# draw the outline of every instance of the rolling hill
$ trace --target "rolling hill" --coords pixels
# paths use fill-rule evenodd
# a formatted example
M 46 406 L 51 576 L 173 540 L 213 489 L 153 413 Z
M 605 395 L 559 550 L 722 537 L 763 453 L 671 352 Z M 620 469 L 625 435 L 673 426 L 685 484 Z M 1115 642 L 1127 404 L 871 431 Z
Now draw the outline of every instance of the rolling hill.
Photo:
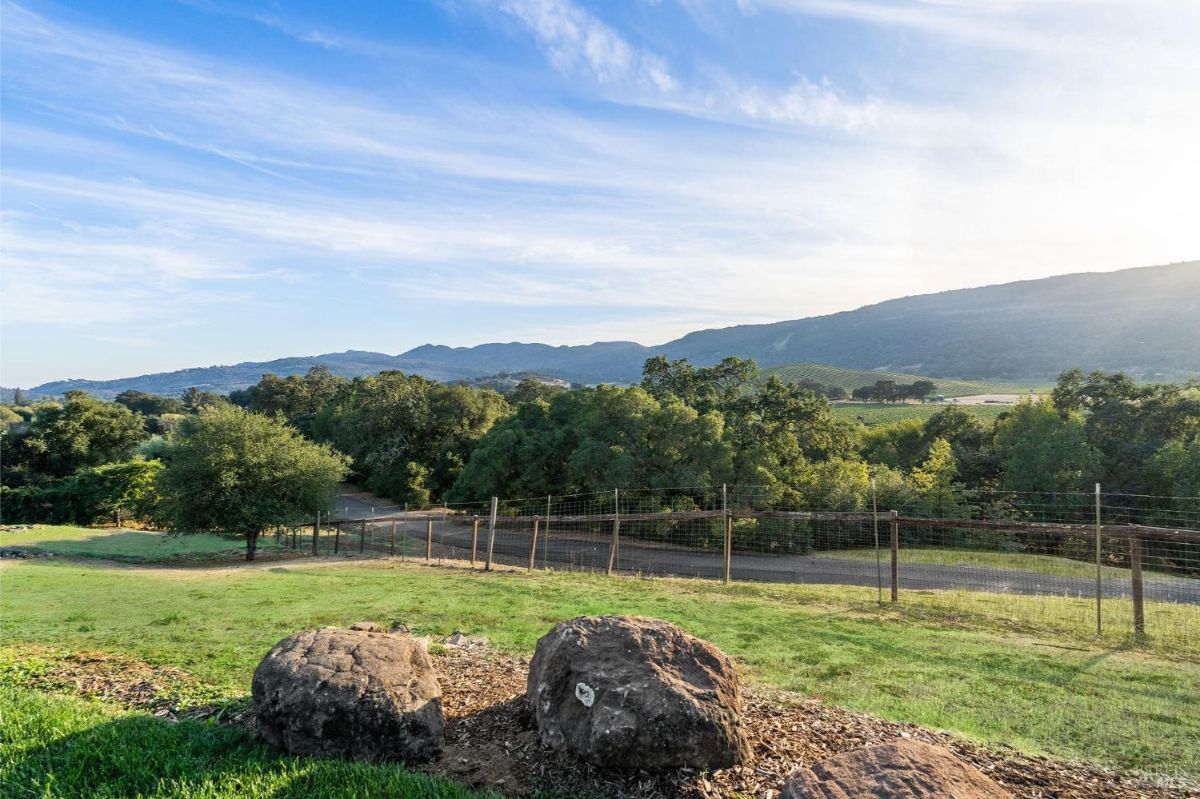
M 1083 273 L 901 298 L 839 313 L 790 321 L 698 331 L 656 347 L 618 341 L 576 346 L 554 346 L 532 343 L 494 343 L 458 348 L 427 344 L 396 356 L 359 351 L 192 369 L 106 381 L 71 380 L 48 383 L 29 390 L 31 396 L 52 395 L 79 388 L 107 398 L 129 388 L 174 395 L 191 386 L 225 392 L 255 383 L 263 373 L 295 374 L 321 363 L 344 377 L 396 369 L 440 380 L 472 379 L 504 372 L 531 371 L 581 383 L 638 381 L 644 359 L 659 354 L 707 366 L 729 355 L 754 359 L 765 368 L 802 364 L 819 364 L 856 370 L 878 372 L 1020 384 L 1048 382 L 1066 368 L 1121 370 L 1146 380 L 1170 380 L 1200 374 L 1200 261 L 1099 273 Z

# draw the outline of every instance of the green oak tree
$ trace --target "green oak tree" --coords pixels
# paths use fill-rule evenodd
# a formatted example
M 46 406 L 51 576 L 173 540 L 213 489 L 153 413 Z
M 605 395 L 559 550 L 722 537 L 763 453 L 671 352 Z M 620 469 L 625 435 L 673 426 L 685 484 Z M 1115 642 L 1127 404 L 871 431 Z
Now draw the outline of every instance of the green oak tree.
M 307 441 L 293 428 L 277 420 L 226 404 L 187 419 L 165 454 L 166 467 L 157 479 L 163 515 L 173 529 L 186 532 L 214 532 L 244 537 L 247 549 L 246 560 L 254 560 L 259 535 L 270 528 L 299 524 L 331 507 L 339 484 L 348 473 L 346 458 L 326 446 Z
M 1096 454 L 1087 441 L 1084 417 L 1077 411 L 1060 413 L 1049 397 L 1038 401 L 1024 400 L 1012 408 L 995 426 L 994 446 L 1001 470 L 1001 487 L 1007 491 L 1028 492 L 1065 492 L 1085 490 L 1095 477 Z
M 9 486 L 42 482 L 64 477 L 82 468 L 128 459 L 137 445 L 146 435 L 142 419 L 123 405 L 99 400 L 82 391 L 66 392 L 63 404 L 40 403 L 29 426 L 6 441 L 3 469 L 4 483 Z

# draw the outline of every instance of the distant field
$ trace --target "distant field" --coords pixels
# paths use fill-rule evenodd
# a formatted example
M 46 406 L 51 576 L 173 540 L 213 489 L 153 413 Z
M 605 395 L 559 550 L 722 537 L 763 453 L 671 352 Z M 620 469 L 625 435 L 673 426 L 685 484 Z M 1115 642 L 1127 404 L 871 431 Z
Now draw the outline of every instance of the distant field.
M 891 423 L 910 418 L 925 420 L 947 407 L 947 404 L 902 404 L 892 405 L 877 403 L 838 402 L 833 404 L 833 416 L 838 419 L 859 420 L 869 426 Z M 975 405 L 963 405 L 958 406 L 974 414 L 986 423 L 991 423 L 1012 406 L 995 404 Z
M 902 383 L 911 383 L 917 380 L 929 380 L 935 383 L 937 393 L 949 397 L 996 393 L 1028 393 L 1032 391 L 1039 393 L 1048 392 L 1054 384 L 1036 380 L 1015 381 L 995 380 L 967 381 L 936 378 L 910 374 L 860 369 L 850 369 L 814 364 L 797 364 L 767 370 L 767 374 L 775 374 L 787 382 L 796 382 L 802 380 L 813 380 L 823 384 L 840 386 L 848 392 L 862 386 L 871 385 L 880 380 L 891 380 Z

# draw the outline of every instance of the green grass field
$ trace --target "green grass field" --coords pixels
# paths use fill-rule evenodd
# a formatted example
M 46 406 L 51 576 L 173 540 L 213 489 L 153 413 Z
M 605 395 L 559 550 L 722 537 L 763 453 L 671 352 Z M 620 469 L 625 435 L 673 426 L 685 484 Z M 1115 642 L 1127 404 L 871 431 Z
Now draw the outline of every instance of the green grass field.
M 52 746 L 59 739 L 114 742 L 123 728 L 145 731 L 129 749 L 132 764 L 142 746 L 182 747 L 198 760 L 230 763 L 192 778 L 171 765 L 172 796 L 237 796 L 224 786 L 246 781 L 249 795 L 273 795 L 271 786 L 307 779 L 357 781 L 363 773 L 275 757 L 206 724 L 160 732 L 148 719 L 25 693 L 21 675 L 36 667 L 35 646 L 118 654 L 184 670 L 196 680 L 204 699 L 245 697 L 253 668 L 272 643 L 301 628 L 362 620 L 405 621 L 419 634 L 442 636 L 457 630 L 486 636 L 501 650 L 530 654 L 537 639 L 559 620 L 587 613 L 634 613 L 672 620 L 732 654 L 750 679 L 882 716 L 957 732 L 976 739 L 1159 774 L 1200 776 L 1200 608 L 1150 603 L 1147 612 L 1152 639 L 1134 648 L 1116 623 L 1098 643 L 1088 632 L 1093 606 L 1090 601 L 956 592 L 906 592 L 899 606 L 877 607 L 873 588 L 739 584 L 728 587 L 710 581 L 620 578 L 565 573 L 483 572 L 386 561 L 290 561 L 250 568 L 141 568 L 49 559 L 4 562 L 0 569 L 4 589 L 0 625 L 4 645 L 0 681 L 11 689 L 3 698 L 4 726 L 31 730 L 5 742 L 6 773 L 27 775 L 52 762 L 64 797 L 94 773 L 90 748 Z M 1128 602 L 1106 599 L 1104 612 L 1114 619 L 1128 618 Z M 136 793 L 133 777 L 111 761 L 103 767 L 120 771 L 121 795 Z M 380 773 L 380 781 L 407 779 L 394 770 Z M 404 795 L 451 796 L 422 790 Z
M 833 418 L 848 420 L 860 420 L 868 426 L 887 424 L 908 419 L 926 420 L 948 407 L 944 404 L 897 404 L 842 402 L 837 402 L 832 405 Z M 1012 406 L 995 404 L 961 405 L 960 407 L 974 414 L 986 424 L 990 424 Z
M 1049 392 L 1054 383 L 1040 380 L 981 380 L 975 381 L 934 378 L 911 374 L 861 369 L 852 369 L 813 364 L 795 364 L 766 370 L 767 375 L 775 374 L 786 382 L 796 382 L 802 380 L 813 380 L 823 384 L 839 386 L 849 392 L 856 388 L 873 384 L 880 380 L 892 380 L 899 383 L 910 383 L 920 380 L 930 380 L 937 386 L 936 393 L 949 397 L 955 397 L 994 393 L 1010 393 Z
M 465 799 L 482 796 L 447 781 L 414 774 L 401 767 L 326 759 L 280 757 L 256 742 L 242 729 L 195 721 L 170 722 L 141 713 L 123 712 L 101 703 L 60 696 L 50 696 L 11 685 L 0 685 L 0 709 L 4 710 L 0 731 L 0 791 L 5 797 L 47 799 L 142 797 L 172 797 L 178 799 L 282 799 L 286 797 L 321 797 L 325 799 Z
M 130 563 L 166 563 L 180 561 L 205 561 L 245 557 L 245 542 L 241 539 L 205 534 L 173 535 L 150 531 L 118 531 L 70 526 L 36 525 L 30 529 L 13 532 L 0 530 L 0 546 L 52 553 L 60 556 L 98 558 Z M 265 555 L 282 554 L 285 550 L 282 542 L 271 535 L 259 538 L 258 550 Z
M 133 564 L 178 564 L 244 560 L 245 544 L 242 539 L 205 534 L 176 535 L 146 530 L 110 530 L 70 526 L 36 525 L 29 529 L 18 531 L 0 531 L 0 546 L 78 558 L 94 558 Z M 299 532 L 296 551 L 290 549 L 289 539 L 268 535 L 259 538 L 257 556 L 263 560 L 302 557 L 311 551 L 311 532 L 306 528 Z M 341 538 L 342 554 L 352 556 L 359 551 L 358 525 L 347 525 Z M 387 550 L 389 538 L 386 529 L 375 529 L 367 533 L 367 544 L 376 555 Z M 423 551 L 418 542 L 406 536 L 398 536 L 395 546 L 396 554 L 416 555 Z M 322 527 L 322 553 L 328 554 L 334 545 L 334 528 Z
M 903 563 L 978 567 L 1000 569 L 1017 569 L 1051 576 L 1087 578 L 1095 578 L 1096 568 L 1094 564 L 1061 557 L 1034 554 L 927 548 L 906 548 L 902 550 L 901 559 Z M 849 549 L 818 553 L 816 557 L 874 560 L 876 556 L 874 549 Z M 1129 580 L 1130 570 L 1108 566 L 1101 566 L 1101 574 L 1104 579 Z M 1156 579 L 1186 579 L 1157 574 Z M 889 556 L 885 550 L 882 555 L 886 562 Z

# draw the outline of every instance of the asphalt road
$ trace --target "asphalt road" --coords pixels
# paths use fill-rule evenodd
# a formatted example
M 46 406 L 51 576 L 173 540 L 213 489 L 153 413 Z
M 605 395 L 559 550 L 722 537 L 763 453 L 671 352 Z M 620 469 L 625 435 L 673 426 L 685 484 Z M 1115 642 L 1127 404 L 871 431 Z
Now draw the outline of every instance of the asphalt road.
M 1013 594 L 1095 597 L 1095 579 L 1051 576 L 1028 570 L 949 565 L 905 564 L 901 553 L 900 571 L 901 590 L 933 590 L 960 589 Z M 873 560 L 839 558 L 833 555 L 771 555 L 733 554 L 731 565 L 732 579 L 794 583 L 875 586 L 882 582 L 885 593 L 890 587 L 889 557 L 885 552 L 880 570 Z M 616 569 L 625 572 L 721 579 L 724 573 L 721 554 L 622 539 L 619 545 Z M 592 536 L 575 533 L 555 533 L 552 528 L 551 535 L 538 538 L 536 565 L 603 570 L 608 565 L 610 542 L 607 536 Z M 433 512 L 433 558 L 469 559 L 472 546 L 472 525 L 448 521 Z M 1200 580 L 1145 574 L 1144 593 L 1145 599 L 1200 605 Z M 347 491 L 338 497 L 336 520 L 368 520 L 373 517 L 402 515 L 403 508 L 367 493 Z M 514 530 L 498 527 L 492 555 L 497 562 L 521 565 L 529 563 L 530 531 Z M 398 539 L 409 539 L 405 551 L 423 557 L 427 532 L 427 514 L 412 513 L 408 524 L 398 524 Z M 1131 589 L 1128 579 L 1104 578 L 1101 591 L 1104 597 L 1128 597 Z M 486 519 L 480 526 L 476 548 L 479 561 L 485 558 L 487 542 Z M 391 534 L 375 528 L 375 548 Z M 346 545 L 353 548 L 356 536 L 352 534 Z

